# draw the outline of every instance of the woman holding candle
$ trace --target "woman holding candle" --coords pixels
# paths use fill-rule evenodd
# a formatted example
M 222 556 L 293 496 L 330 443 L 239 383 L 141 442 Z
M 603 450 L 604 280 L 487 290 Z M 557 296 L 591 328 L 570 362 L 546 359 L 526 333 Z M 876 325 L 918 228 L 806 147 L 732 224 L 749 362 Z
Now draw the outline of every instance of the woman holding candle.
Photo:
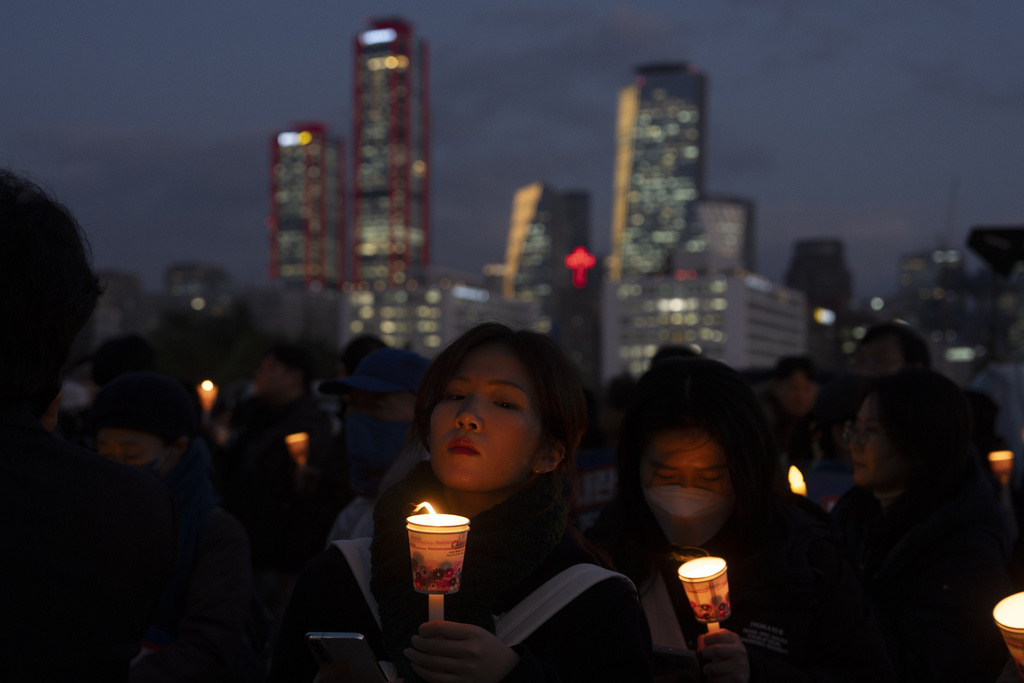
M 546 581 L 572 565 L 599 563 L 583 539 L 567 525 L 568 507 L 562 475 L 569 468 L 586 425 L 586 404 L 576 371 L 563 351 L 546 336 L 489 322 L 471 329 L 440 353 L 426 372 L 417 395 L 414 425 L 431 458 L 382 495 L 375 508 L 371 563 L 353 566 L 335 544 L 311 562 L 301 576 L 284 619 L 270 674 L 270 681 L 343 680 L 339 670 L 318 669 L 302 638 L 309 630 L 363 632 L 379 659 L 393 662 L 404 680 L 487 682 L 508 681 L 650 681 L 650 646 L 645 622 L 631 585 L 614 577 L 597 583 L 563 607 L 513 648 L 495 637 L 495 615 L 505 614 Z M 414 592 L 405 519 L 425 500 L 440 512 L 464 516 L 470 520 L 459 592 L 444 595 L 445 621 L 427 621 L 427 596 Z M 370 573 L 370 596 L 361 590 L 357 573 Z
M 665 360 L 656 364 L 640 379 L 634 401 L 623 421 L 619 450 L 619 496 L 587 534 L 608 550 L 616 566 L 637 584 L 655 646 L 698 651 L 708 679 L 733 683 L 764 681 L 885 681 L 893 679 L 882 641 L 854 575 L 845 565 L 824 521 L 805 513 L 772 487 L 777 458 L 774 441 L 754 392 L 737 372 L 715 360 L 697 358 Z M 727 562 L 729 614 L 714 633 L 697 621 L 677 572 L 684 561 L 708 554 Z
M 995 495 L 969 451 L 970 417 L 966 396 L 952 381 L 934 372 L 914 369 L 876 378 L 848 431 L 855 487 L 838 502 L 833 514 L 844 535 L 845 550 L 874 605 L 892 661 L 903 681 L 965 680 L 994 681 L 1007 654 L 992 618 L 992 606 L 1012 591 L 1005 568 L 1010 543 Z

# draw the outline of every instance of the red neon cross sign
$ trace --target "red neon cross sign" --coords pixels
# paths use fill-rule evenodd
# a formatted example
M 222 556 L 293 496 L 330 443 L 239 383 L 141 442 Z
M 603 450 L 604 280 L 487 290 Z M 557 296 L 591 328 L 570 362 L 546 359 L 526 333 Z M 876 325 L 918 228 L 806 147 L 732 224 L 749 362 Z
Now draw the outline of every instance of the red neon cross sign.
M 569 255 L 565 257 L 564 262 L 569 269 L 573 271 L 573 285 L 577 288 L 583 288 L 586 284 L 586 272 L 596 264 L 596 259 L 594 255 L 590 253 L 582 246 L 577 246 Z

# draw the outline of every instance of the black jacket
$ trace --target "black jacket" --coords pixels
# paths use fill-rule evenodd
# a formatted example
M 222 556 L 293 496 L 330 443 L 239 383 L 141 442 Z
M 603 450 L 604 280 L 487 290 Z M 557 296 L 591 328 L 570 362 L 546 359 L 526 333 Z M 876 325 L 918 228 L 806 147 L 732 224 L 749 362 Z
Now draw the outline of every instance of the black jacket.
M 137 653 L 170 578 L 177 549 L 177 517 L 171 493 L 156 477 L 116 463 L 53 436 L 26 409 L 0 414 L 0 680 L 127 680 L 130 661 Z
M 901 681 L 994 681 L 1008 656 L 992 617 L 992 609 L 998 601 L 1012 592 L 1006 570 L 1009 542 L 1002 514 L 988 485 L 973 464 L 953 496 L 891 544 L 876 544 L 873 533 L 883 521 L 881 508 L 871 492 L 860 488 L 851 489 L 838 503 L 832 513 L 844 537 L 844 552 L 854 566 L 876 610 L 893 661 Z
M 746 648 L 750 665 L 750 683 L 816 681 L 881 682 L 893 680 L 882 639 L 865 597 L 849 567 L 845 563 L 828 525 L 791 505 L 780 501 L 758 535 L 745 534 L 734 516 L 718 534 L 703 547 L 709 555 L 726 559 L 731 609 L 731 615 L 720 626 L 739 635 Z M 697 638 L 707 628 L 697 621 L 676 572 L 683 558 L 669 556 L 660 568 L 680 626 L 690 648 L 696 650 Z M 629 532 L 616 517 L 621 509 L 617 504 L 608 508 L 589 535 L 599 546 L 614 548 L 613 535 Z
M 597 584 L 575 599 L 515 648 L 522 659 L 505 679 L 506 683 L 533 683 L 537 681 L 623 682 L 651 680 L 650 643 L 647 626 L 633 593 L 625 583 L 616 579 L 608 579 Z M 300 576 L 285 614 L 267 682 L 312 681 L 318 668 L 302 637 L 309 631 L 343 631 L 364 633 L 379 659 L 385 659 L 381 649 L 381 633 L 341 552 L 332 546 L 311 561 Z M 599 563 L 596 557 L 586 549 L 575 531 L 570 529 L 561 542 L 532 576 L 507 594 L 494 607 L 495 614 L 506 611 L 551 577 L 572 565 L 583 562 Z

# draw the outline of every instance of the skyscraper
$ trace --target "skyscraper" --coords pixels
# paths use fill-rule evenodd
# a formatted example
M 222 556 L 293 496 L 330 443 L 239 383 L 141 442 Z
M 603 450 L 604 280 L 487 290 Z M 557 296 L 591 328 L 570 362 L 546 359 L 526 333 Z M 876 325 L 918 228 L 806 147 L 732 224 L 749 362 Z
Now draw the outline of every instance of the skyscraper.
M 411 267 L 429 265 L 429 192 L 430 184 L 428 46 L 415 36 L 410 25 L 399 19 L 377 20 L 355 39 L 354 110 L 353 281 L 386 282 L 389 286 L 400 285 Z
M 676 247 L 690 219 L 688 206 L 702 194 L 704 173 L 705 77 L 693 66 L 682 62 L 639 67 L 635 81 L 620 92 L 616 137 L 616 156 L 613 194 L 611 280 L 664 272 L 669 269 L 669 256 Z
M 539 302 L 547 310 L 545 302 L 556 290 L 571 287 L 573 273 L 566 267 L 564 260 L 576 246 L 586 246 L 588 225 L 589 195 L 584 192 L 558 192 L 543 183 L 537 182 L 519 189 L 514 197 L 506 253 L 504 291 L 505 298 Z
M 506 299 L 537 304 L 546 319 L 549 333 L 569 350 L 587 386 L 599 387 L 600 349 L 600 277 L 586 273 L 598 263 L 596 257 L 588 251 L 589 215 L 589 194 L 581 191 L 558 192 L 549 185 L 538 182 L 518 189 L 513 200 L 504 268 L 503 292 Z
M 285 288 L 318 291 L 337 288 L 344 275 L 342 254 L 344 209 L 343 176 L 343 147 L 340 141 L 329 136 L 327 125 L 312 121 L 275 135 L 271 142 L 271 198 L 268 225 L 270 236 L 269 278 L 283 284 Z

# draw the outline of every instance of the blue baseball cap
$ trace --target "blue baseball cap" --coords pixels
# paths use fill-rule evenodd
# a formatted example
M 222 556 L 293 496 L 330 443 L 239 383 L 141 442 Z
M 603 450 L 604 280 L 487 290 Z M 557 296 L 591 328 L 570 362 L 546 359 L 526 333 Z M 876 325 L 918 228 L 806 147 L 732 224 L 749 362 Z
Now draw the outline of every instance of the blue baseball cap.
M 322 380 L 318 388 L 322 393 L 333 394 L 343 393 L 352 388 L 373 393 L 416 392 L 430 362 L 428 359 L 412 351 L 388 347 L 374 351 L 362 358 L 351 377 Z

